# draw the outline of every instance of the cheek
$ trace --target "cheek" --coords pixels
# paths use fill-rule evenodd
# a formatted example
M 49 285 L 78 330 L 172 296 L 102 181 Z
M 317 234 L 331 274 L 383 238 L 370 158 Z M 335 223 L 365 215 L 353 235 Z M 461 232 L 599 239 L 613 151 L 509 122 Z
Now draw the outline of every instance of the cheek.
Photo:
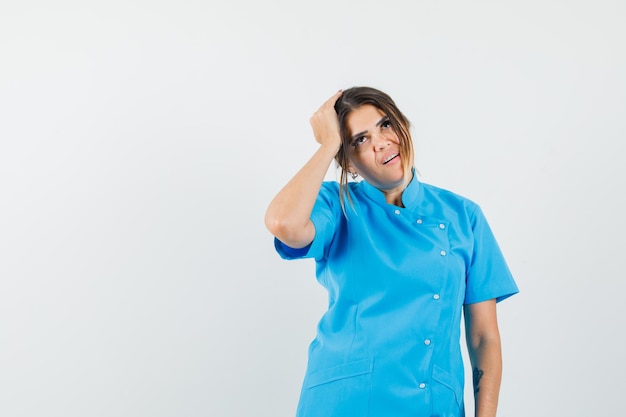
M 395 135 L 395 132 L 389 132 L 389 133 L 387 136 L 388 140 L 389 140 L 397 144 L 401 143 L 400 142 L 398 137 L 396 133 Z
M 350 164 L 358 170 L 356 171 L 362 171 L 366 170 L 374 164 L 374 154 L 370 152 L 363 152 L 361 153 L 355 152 L 353 156 L 349 158 Z
M 351 152 L 347 154 L 348 165 L 357 169 L 359 169 L 362 165 L 362 158 L 360 154 L 360 153 L 355 150 L 351 150 Z
M 350 152 L 348 154 L 348 159 L 351 161 L 355 162 L 363 159 L 364 155 L 367 153 L 365 148 L 363 145 L 359 147 L 352 147 L 350 148 Z

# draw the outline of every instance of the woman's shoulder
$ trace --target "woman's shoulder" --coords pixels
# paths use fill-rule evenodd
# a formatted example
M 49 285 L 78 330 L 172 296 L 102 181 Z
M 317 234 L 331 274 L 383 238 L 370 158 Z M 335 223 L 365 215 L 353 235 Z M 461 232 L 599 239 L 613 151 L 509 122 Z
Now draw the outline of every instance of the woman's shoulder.
M 424 182 L 420 182 L 421 186 L 424 187 L 425 192 L 438 196 L 442 198 L 446 198 L 458 200 L 468 201 L 472 202 L 472 200 L 464 195 L 450 189 Z
M 341 187 L 338 181 L 332 180 L 326 180 L 322 182 L 320 190 L 320 194 L 325 194 L 330 196 L 334 196 L 338 198 L 341 191 Z M 352 194 L 357 190 L 362 187 L 361 182 L 350 181 L 346 185 L 347 187 L 344 192 L 349 192 Z
M 331 180 L 327 180 L 322 182 L 322 184 L 320 188 L 320 195 L 325 195 L 329 197 L 338 197 L 340 188 L 339 183 L 336 181 Z
M 428 200 L 434 200 L 446 205 L 457 207 L 464 207 L 467 211 L 472 212 L 479 208 L 478 204 L 473 200 L 455 191 L 428 183 L 423 183 L 422 181 L 421 185 L 424 191 L 424 198 Z

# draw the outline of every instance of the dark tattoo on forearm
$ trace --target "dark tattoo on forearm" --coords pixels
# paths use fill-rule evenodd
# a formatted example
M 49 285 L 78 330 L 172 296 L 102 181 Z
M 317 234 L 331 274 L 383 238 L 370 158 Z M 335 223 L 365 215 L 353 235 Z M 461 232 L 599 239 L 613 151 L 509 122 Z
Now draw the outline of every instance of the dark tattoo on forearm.
M 478 393 L 480 389 L 479 384 L 484 372 L 476 367 L 474 367 L 473 372 L 473 378 L 474 392 L 475 396 Z

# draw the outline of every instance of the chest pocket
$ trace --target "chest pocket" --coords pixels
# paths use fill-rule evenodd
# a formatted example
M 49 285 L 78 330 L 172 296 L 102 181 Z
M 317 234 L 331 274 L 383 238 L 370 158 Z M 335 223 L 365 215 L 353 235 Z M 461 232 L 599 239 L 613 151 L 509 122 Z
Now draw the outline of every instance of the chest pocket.
M 412 228 L 417 239 L 424 239 L 428 241 L 428 243 L 432 245 L 432 249 L 437 252 L 442 250 L 449 251 L 449 240 L 448 235 L 449 223 L 446 221 L 424 216 L 416 215 L 412 220 Z
M 416 215 L 411 215 L 405 212 L 394 233 L 396 237 L 392 245 L 391 255 L 394 265 L 405 265 L 412 271 L 429 271 L 429 273 L 441 274 L 446 268 L 447 259 L 450 254 L 450 241 L 448 232 L 449 227 L 447 222 L 437 219 Z

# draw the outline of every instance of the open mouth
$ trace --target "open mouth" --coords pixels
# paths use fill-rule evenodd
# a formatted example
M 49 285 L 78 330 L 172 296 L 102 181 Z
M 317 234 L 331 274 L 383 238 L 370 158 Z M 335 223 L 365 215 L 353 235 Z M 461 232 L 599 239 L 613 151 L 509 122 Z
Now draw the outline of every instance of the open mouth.
M 386 164 L 398 157 L 399 157 L 399 154 L 397 153 L 395 154 L 389 155 L 383 162 L 383 164 Z

